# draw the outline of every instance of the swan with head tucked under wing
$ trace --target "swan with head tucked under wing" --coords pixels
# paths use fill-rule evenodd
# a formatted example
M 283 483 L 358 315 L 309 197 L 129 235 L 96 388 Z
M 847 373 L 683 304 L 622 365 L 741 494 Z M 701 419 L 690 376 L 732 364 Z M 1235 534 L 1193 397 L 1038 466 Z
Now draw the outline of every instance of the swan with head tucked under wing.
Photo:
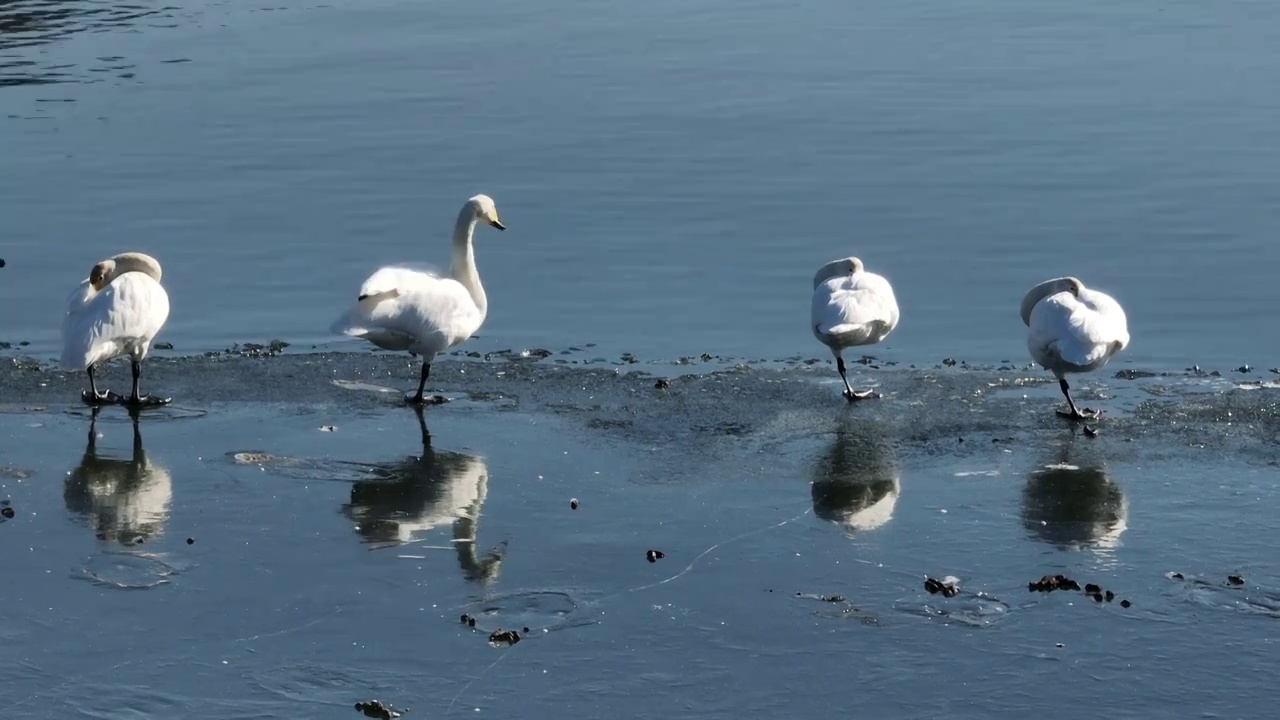
M 157 259 L 143 253 L 125 252 L 95 264 L 89 276 L 71 293 L 62 325 L 63 347 L 60 362 L 64 370 L 86 370 L 91 388 L 82 393 L 83 400 L 92 405 L 123 402 L 135 406 L 167 404 L 171 399 L 139 394 L 141 363 L 147 355 L 152 341 L 165 324 L 170 310 L 168 295 L 160 283 L 162 272 Z M 133 380 L 131 396 L 126 400 L 112 391 L 97 391 L 94 374 L 96 366 L 125 355 L 130 356 Z
M 480 193 L 467 200 L 458 215 L 452 241 L 452 261 L 449 277 L 439 277 L 428 272 L 399 267 L 383 267 L 364 282 L 353 307 L 331 327 L 334 332 L 365 339 L 382 349 L 408 352 L 421 356 L 423 361 L 419 385 L 416 393 L 405 400 L 420 405 L 427 401 L 423 394 L 433 360 L 437 354 L 470 338 L 482 326 L 487 314 L 488 302 L 476 268 L 472 240 L 476 224 L 481 221 L 503 231 L 493 199 Z
M 1055 374 L 1070 411 L 1057 410 L 1059 415 L 1075 421 L 1098 418 L 1100 412 L 1086 408 L 1079 410 L 1070 395 L 1066 374 L 1090 372 L 1105 366 L 1111 357 L 1123 350 L 1129 343 L 1126 315 L 1118 302 L 1107 294 L 1086 288 L 1078 278 L 1064 277 L 1046 281 L 1035 286 L 1025 295 L 1020 308 L 1022 320 L 1029 328 L 1027 344 L 1031 357 L 1038 363 Z
M 891 285 L 884 277 L 864 270 L 863 262 L 854 256 L 826 263 L 814 276 L 814 289 L 811 310 L 811 327 L 817 339 L 829 347 L 836 359 L 838 371 L 844 383 L 844 397 L 850 401 L 880 397 L 879 393 L 869 390 L 858 392 L 853 390 L 848 381 L 842 351 L 847 348 L 878 343 L 890 334 L 899 322 L 899 310 Z

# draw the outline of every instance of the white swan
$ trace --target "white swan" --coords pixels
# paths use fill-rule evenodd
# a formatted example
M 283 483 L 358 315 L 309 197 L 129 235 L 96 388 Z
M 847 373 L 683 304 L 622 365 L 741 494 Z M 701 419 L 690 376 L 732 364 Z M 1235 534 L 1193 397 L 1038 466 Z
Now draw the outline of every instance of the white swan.
M 133 380 L 131 395 L 127 402 L 135 406 L 165 404 L 170 399 L 139 395 L 139 381 L 142 361 L 148 353 L 152 341 L 165 324 L 170 310 L 168 295 L 160 283 L 162 271 L 157 259 L 143 253 L 126 252 L 97 263 L 88 276 L 69 296 L 67 310 L 62 325 L 63 346 L 61 362 L 63 370 L 86 370 L 91 388 L 81 395 L 87 403 L 121 402 L 122 398 L 114 392 L 97 390 L 94 375 L 95 366 L 125 355 L 130 356 Z
M 382 267 L 366 280 L 359 291 L 356 304 L 332 326 L 333 332 L 366 339 L 380 348 L 391 350 L 406 350 L 423 358 L 420 383 L 416 394 L 405 399 L 418 404 L 424 403 L 423 392 L 433 360 L 437 354 L 468 339 L 480 328 L 486 317 L 488 304 L 475 263 L 472 239 L 476 223 L 481 220 L 500 230 L 505 230 L 492 199 L 486 195 L 480 194 L 468 199 L 459 213 L 453 234 L 451 276 L 443 278 L 426 272 L 397 267 Z
M 814 276 L 814 290 L 811 314 L 811 326 L 816 338 L 830 348 L 837 361 L 837 367 L 845 386 L 844 396 L 850 401 L 881 397 L 873 391 L 855 392 L 848 383 L 842 352 L 845 348 L 878 343 L 891 333 L 899 322 L 899 311 L 892 288 L 884 277 L 864 270 L 862 261 L 854 256 L 826 263 Z
M 1090 409 L 1078 410 L 1071 397 L 1065 374 L 1089 372 L 1103 367 L 1111 357 L 1125 348 L 1129 344 L 1126 316 L 1120 305 L 1107 294 L 1086 288 L 1078 278 L 1064 277 L 1046 281 L 1032 288 L 1021 302 L 1021 317 L 1029 329 L 1028 346 L 1031 358 L 1056 375 L 1070 411 L 1057 410 L 1059 415 L 1075 420 L 1096 418 L 1100 413 Z

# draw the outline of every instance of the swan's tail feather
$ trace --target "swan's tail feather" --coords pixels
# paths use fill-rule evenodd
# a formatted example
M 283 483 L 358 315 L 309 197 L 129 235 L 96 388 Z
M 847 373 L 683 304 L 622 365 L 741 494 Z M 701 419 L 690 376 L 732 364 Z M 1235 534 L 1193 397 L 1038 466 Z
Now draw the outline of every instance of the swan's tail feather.
M 832 336 L 836 336 L 859 332 L 865 325 L 853 323 L 845 323 L 831 326 L 826 328 L 818 327 L 818 332 L 825 335 Z
M 888 334 L 888 325 L 880 320 L 860 323 L 840 323 L 823 328 L 820 324 L 815 326 L 817 333 L 829 343 L 835 342 L 845 346 L 862 345 L 877 341 Z
M 413 338 L 408 334 L 389 328 L 379 326 L 377 322 L 371 320 L 370 313 L 377 303 L 368 300 L 358 303 L 329 327 L 332 333 L 366 340 L 381 348 L 391 350 L 408 350 L 413 343 Z

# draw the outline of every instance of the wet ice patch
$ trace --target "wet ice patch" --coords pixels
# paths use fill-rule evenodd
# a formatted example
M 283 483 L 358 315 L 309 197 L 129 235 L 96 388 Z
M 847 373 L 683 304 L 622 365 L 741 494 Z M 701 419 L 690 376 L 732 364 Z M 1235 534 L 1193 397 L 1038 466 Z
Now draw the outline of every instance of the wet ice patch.
M 946 624 L 957 624 L 972 627 L 988 627 L 1004 620 L 1011 610 L 1011 606 L 998 598 L 983 592 L 968 592 L 961 590 L 956 596 L 948 598 L 941 594 L 914 595 L 909 598 L 904 598 L 894 603 L 894 609 L 907 614 L 942 622 Z
M 369 464 L 327 459 L 312 459 L 278 455 L 262 450 L 227 451 L 226 457 L 234 465 L 247 468 L 254 467 L 273 476 L 294 478 L 306 480 L 324 480 L 342 482 L 350 482 L 361 478 L 368 472 Z
M 1178 572 L 1169 572 L 1165 576 L 1178 584 L 1176 590 L 1185 601 L 1211 609 L 1236 612 L 1246 615 L 1254 615 L 1280 619 L 1280 590 L 1262 587 L 1244 580 L 1238 576 L 1223 576 L 1219 579 L 1202 578 Z
M 475 629 L 487 638 L 489 633 L 501 629 L 517 629 L 525 636 L 593 624 L 593 620 L 583 616 L 580 605 L 575 598 L 568 593 L 560 591 L 528 591 L 508 594 L 470 603 L 461 610 L 462 614 L 476 619 Z
M 171 405 L 148 407 L 141 410 L 140 417 L 145 422 L 163 422 L 202 418 L 209 414 L 208 410 Z M 95 420 L 99 423 L 131 423 L 132 419 L 129 414 L 129 408 L 108 406 L 99 410 Z M 82 406 L 76 406 L 65 409 L 65 414 L 85 418 L 94 418 L 93 408 Z
M 87 559 L 75 575 L 79 577 L 109 588 L 139 590 L 152 588 L 168 583 L 172 577 L 178 574 L 178 569 L 153 555 L 129 553 L 100 553 Z

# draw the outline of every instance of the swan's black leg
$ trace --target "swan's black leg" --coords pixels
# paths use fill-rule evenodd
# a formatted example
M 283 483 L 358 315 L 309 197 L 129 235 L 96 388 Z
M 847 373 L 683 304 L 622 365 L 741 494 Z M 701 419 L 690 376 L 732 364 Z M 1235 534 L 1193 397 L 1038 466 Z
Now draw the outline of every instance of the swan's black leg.
M 449 398 L 442 395 L 426 395 L 426 378 L 431 377 L 431 364 L 429 360 L 424 360 L 422 363 L 422 376 L 417 382 L 417 392 L 412 395 L 408 395 L 404 396 L 404 401 L 411 405 L 442 405 L 449 401 Z
M 1057 414 L 1062 417 L 1077 421 L 1092 419 L 1096 419 L 1100 414 L 1098 411 L 1086 408 L 1082 411 L 1078 409 L 1070 395 L 1068 383 L 1064 376 L 1059 380 L 1061 390 L 1068 403 L 1070 410 L 1068 413 L 1061 410 L 1057 410 Z
M 141 364 L 139 360 L 133 359 L 131 363 L 132 377 L 132 391 L 128 403 L 130 406 L 137 407 L 163 405 L 171 402 L 171 398 L 161 398 L 150 395 L 140 395 L 140 386 Z
M 82 400 L 86 403 L 94 406 L 106 403 L 117 403 L 121 401 L 120 396 L 108 390 L 100 392 L 97 390 L 94 372 L 95 367 L 91 364 L 86 369 L 89 381 L 90 387 L 89 391 L 82 391 Z
M 872 399 L 881 398 L 880 394 L 872 390 L 868 390 L 859 392 L 853 390 L 848 381 L 846 371 L 845 364 L 842 357 L 837 356 L 837 367 L 845 386 L 844 397 L 851 402 L 864 399 Z
M 422 367 L 419 386 L 415 395 L 406 395 L 405 399 L 408 403 L 420 406 L 426 404 L 442 404 L 448 400 L 441 395 L 425 396 L 425 386 L 429 377 L 430 369 L 430 362 L 424 361 Z
M 424 403 L 424 393 L 425 385 L 429 377 L 430 369 L 430 364 L 424 361 L 421 368 L 420 381 L 416 394 L 412 398 L 413 403 L 420 405 Z

